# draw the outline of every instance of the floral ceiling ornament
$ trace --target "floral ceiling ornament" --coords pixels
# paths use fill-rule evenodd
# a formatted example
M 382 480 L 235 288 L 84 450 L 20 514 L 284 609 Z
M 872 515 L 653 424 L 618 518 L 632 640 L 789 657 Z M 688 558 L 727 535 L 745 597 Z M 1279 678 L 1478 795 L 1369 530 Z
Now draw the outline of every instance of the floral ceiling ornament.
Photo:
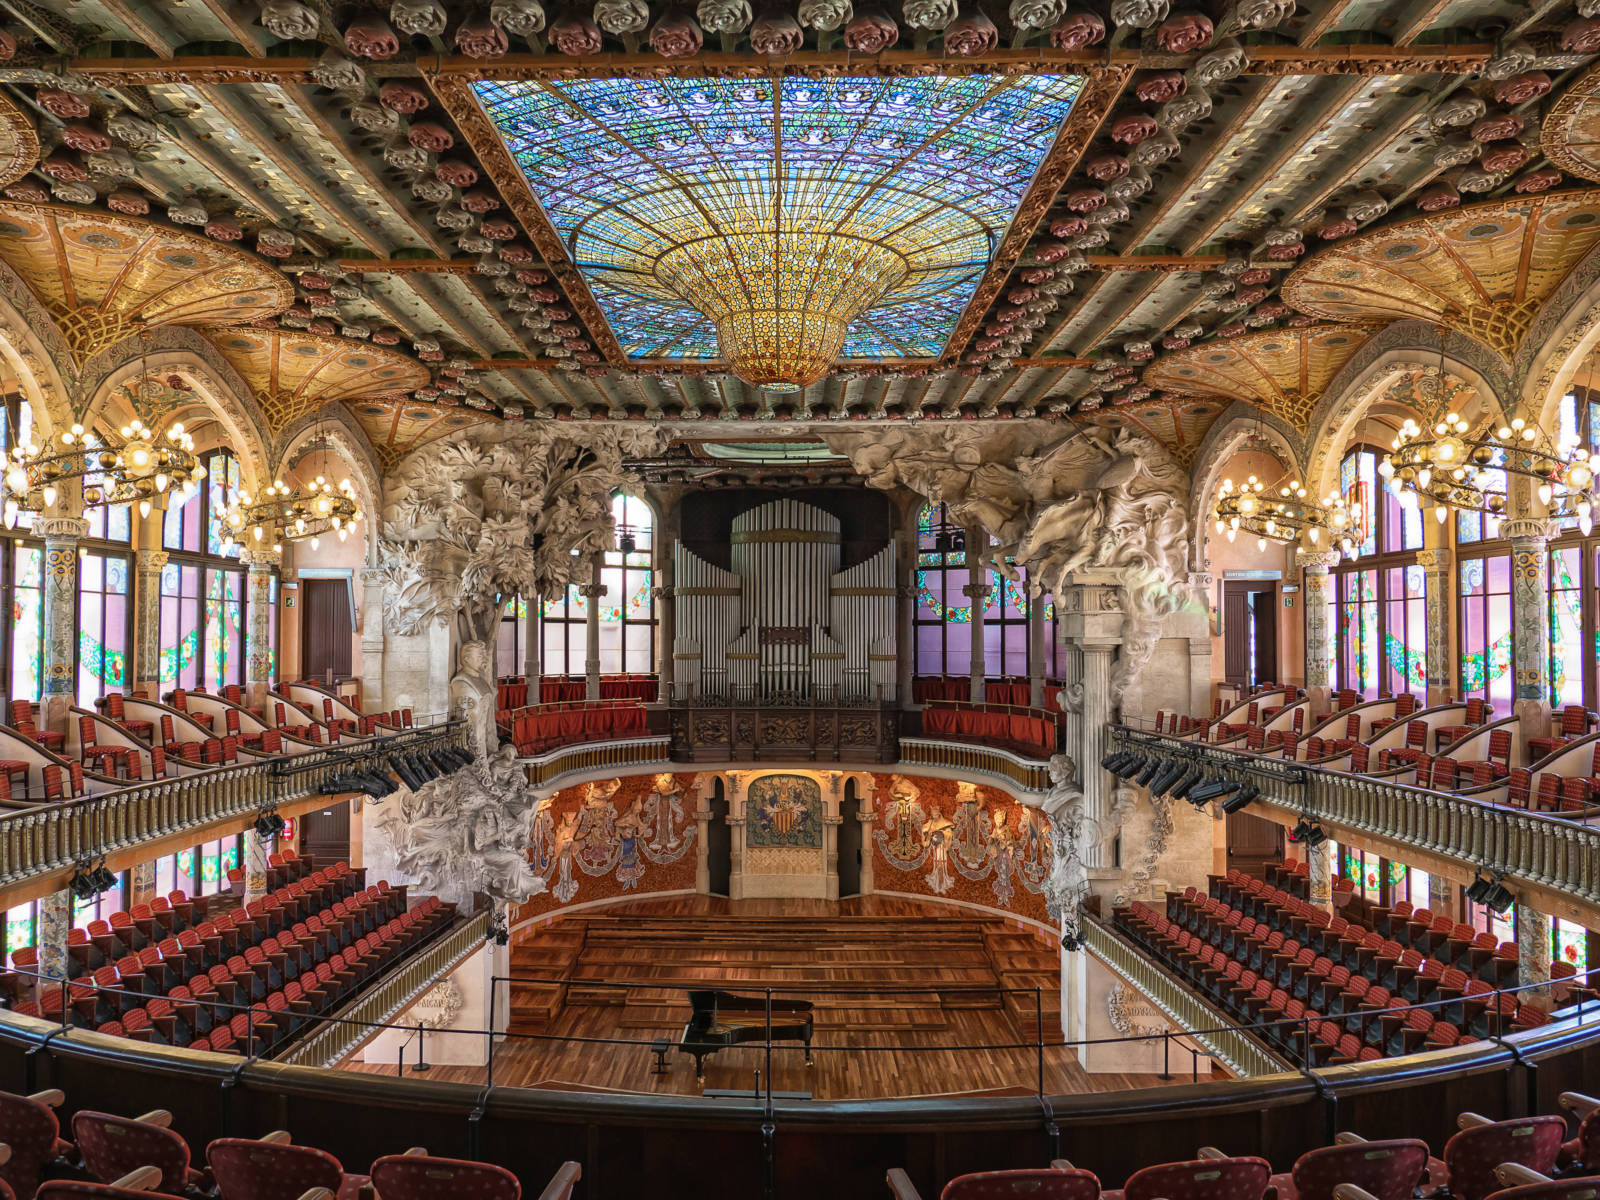
M 700 25 L 705 31 L 722 35 L 733 35 L 742 33 L 752 22 L 752 12 L 747 0 L 699 0 L 696 9 L 696 16 Z
M 393 0 L 390 6 L 390 20 L 394 27 L 407 35 L 431 37 L 436 37 L 444 34 L 448 21 L 448 15 L 443 5 L 435 0 Z
M 1197 60 L 1192 69 L 1192 74 L 1197 83 L 1208 86 L 1227 81 L 1241 74 L 1249 62 L 1244 48 L 1236 39 L 1227 38 L 1219 41 L 1216 45 Z
M 1502 46 L 1497 53 L 1488 60 L 1482 69 L 1484 77 L 1492 81 L 1501 81 L 1533 70 L 1537 60 L 1537 53 L 1530 43 L 1522 39 L 1517 39 Z
M 1113 24 L 1138 29 L 1146 29 L 1166 19 L 1170 12 L 1170 0 L 1113 0 L 1109 11 Z
M 261 9 L 260 24 L 276 37 L 286 40 L 315 40 L 320 30 L 320 19 L 315 9 L 299 0 L 264 0 Z
M 546 23 L 546 13 L 539 0 L 494 0 L 490 10 L 490 19 L 508 34 L 523 37 L 531 37 L 543 31 Z

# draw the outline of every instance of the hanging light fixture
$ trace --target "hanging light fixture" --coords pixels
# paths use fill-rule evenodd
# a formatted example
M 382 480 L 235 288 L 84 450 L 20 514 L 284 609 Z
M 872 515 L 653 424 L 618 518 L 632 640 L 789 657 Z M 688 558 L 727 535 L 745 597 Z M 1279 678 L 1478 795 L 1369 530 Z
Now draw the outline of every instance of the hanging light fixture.
M 1297 479 L 1271 487 L 1252 475 L 1239 485 L 1226 478 L 1220 486 L 1214 509 L 1214 530 L 1232 542 L 1240 531 L 1256 537 L 1260 548 L 1265 549 L 1266 542 L 1295 543 L 1299 548 L 1309 550 L 1340 548 L 1342 543 L 1359 544 L 1359 537 L 1351 541 L 1354 530 L 1350 510 L 1342 497 L 1332 494 L 1319 504 L 1312 500 L 1306 488 Z
M 64 484 L 82 480 L 82 502 L 85 508 L 137 504 L 146 517 L 156 498 L 169 492 L 186 498 L 207 474 L 194 453 L 194 442 L 181 423 L 173 423 L 162 436 L 136 416 L 114 436 L 98 438 L 77 423 L 61 434 L 59 450 L 30 441 L 13 448 L 6 460 L 0 490 L 4 497 L 4 519 L 13 527 L 22 512 L 42 513 L 56 504 Z
M 268 486 L 259 500 L 253 500 L 249 493 L 241 491 L 237 499 L 222 509 L 220 515 L 224 528 L 224 552 L 236 544 L 279 550 L 284 541 L 310 540 L 314 547 L 320 543 L 320 536 L 332 531 L 344 542 L 354 525 L 363 518 L 353 484 L 347 477 L 336 485 L 321 474 L 297 490 L 279 480 Z

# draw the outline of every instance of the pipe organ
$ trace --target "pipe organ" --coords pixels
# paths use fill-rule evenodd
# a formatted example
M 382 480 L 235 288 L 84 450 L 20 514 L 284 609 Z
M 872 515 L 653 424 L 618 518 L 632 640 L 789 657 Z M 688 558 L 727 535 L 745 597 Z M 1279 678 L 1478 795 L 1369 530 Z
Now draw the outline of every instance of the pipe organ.
M 894 546 L 891 541 L 865 560 L 841 572 L 840 522 L 832 513 L 797 500 L 779 498 L 746 511 L 732 520 L 729 571 L 711 564 L 679 544 L 674 547 L 674 593 L 676 620 L 674 698 L 757 703 L 860 703 L 895 700 L 896 594 Z

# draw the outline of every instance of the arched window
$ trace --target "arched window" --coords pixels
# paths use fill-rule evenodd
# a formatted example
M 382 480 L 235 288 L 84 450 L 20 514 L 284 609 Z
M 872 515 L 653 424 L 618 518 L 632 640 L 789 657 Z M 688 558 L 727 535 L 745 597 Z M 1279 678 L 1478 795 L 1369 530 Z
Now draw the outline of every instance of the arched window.
M 1550 544 L 1548 571 L 1549 603 L 1548 655 L 1550 676 L 1549 701 L 1554 707 L 1579 704 L 1592 710 L 1600 703 L 1600 589 L 1600 528 L 1585 537 L 1575 516 L 1562 521 L 1559 536 Z M 1586 385 L 1595 377 L 1591 370 L 1583 370 L 1559 406 L 1558 441 L 1592 451 L 1600 451 L 1600 391 Z
M 160 633 L 160 679 L 163 692 L 175 687 L 217 690 L 227 684 L 244 684 L 245 579 L 237 561 L 238 547 L 223 552 L 225 529 L 218 514 L 238 493 L 241 478 L 238 460 L 226 449 L 217 449 L 203 456 L 208 478 L 180 504 L 171 503 L 163 522 L 163 543 L 170 555 L 161 575 Z
M 1369 696 L 1421 691 L 1426 685 L 1426 618 L 1425 573 L 1415 558 L 1424 541 L 1421 510 L 1379 485 L 1377 466 L 1382 452 L 1371 446 L 1356 446 L 1347 452 L 1340 464 L 1340 489 L 1352 517 L 1354 558 L 1348 558 L 1335 569 L 1333 582 L 1334 622 L 1330 627 L 1333 676 L 1339 686 Z
M 616 541 L 605 553 L 600 577 L 607 593 L 599 599 L 599 657 L 601 674 L 655 672 L 655 607 L 653 593 L 653 512 L 643 500 L 619 494 L 612 499 Z M 542 670 L 548 674 L 584 675 L 585 671 L 588 601 L 574 584 L 562 596 L 546 600 L 542 608 Z
M 33 513 L 17 512 L 14 525 L 10 519 L 0 524 L 4 534 L 4 553 L 0 568 L 9 603 L 4 606 L 4 679 L 10 699 L 40 700 L 42 690 L 44 546 L 32 536 Z M 4 396 L 0 409 L 0 452 L 8 456 L 13 447 L 26 444 L 33 435 L 31 405 L 14 391 Z

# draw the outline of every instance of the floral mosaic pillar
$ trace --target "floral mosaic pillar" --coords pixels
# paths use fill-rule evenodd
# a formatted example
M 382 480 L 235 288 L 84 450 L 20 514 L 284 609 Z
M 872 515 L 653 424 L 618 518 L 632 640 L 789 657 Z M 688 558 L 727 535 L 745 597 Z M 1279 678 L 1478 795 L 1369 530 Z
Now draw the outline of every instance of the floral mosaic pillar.
M 1309 900 L 1312 905 L 1325 911 L 1331 913 L 1333 908 L 1332 897 L 1332 875 L 1330 857 L 1327 842 L 1317 846 L 1307 848 L 1309 888 Z
M 981 528 L 975 527 L 965 531 L 966 556 L 970 581 L 961 589 L 971 605 L 969 628 L 970 640 L 970 676 L 969 699 L 971 703 L 983 703 L 985 699 L 985 679 L 986 673 L 984 623 L 985 612 L 991 591 L 988 569 L 982 561 L 978 549 L 987 544 L 987 535 Z
M 130 885 L 127 905 L 130 909 L 133 905 L 148 903 L 156 894 L 157 879 L 155 861 L 149 860 L 136 865 L 130 872 Z
M 1330 639 L 1335 635 L 1328 625 L 1328 606 L 1332 597 L 1330 570 L 1339 559 L 1336 552 L 1322 552 L 1302 556 L 1301 562 L 1304 572 L 1305 651 L 1305 674 L 1307 694 L 1313 713 L 1325 713 L 1331 710 L 1332 679 L 1329 674 Z
M 253 826 L 245 834 L 245 890 L 243 903 L 247 905 L 266 896 L 269 892 L 268 877 L 269 858 L 272 853 L 273 837 L 263 837 Z
M 1549 522 L 1541 518 L 1532 519 L 1514 518 L 1502 523 L 1502 533 L 1511 541 L 1514 713 L 1520 720 L 1524 738 L 1549 735 L 1548 595 L 1547 591 Z
M 1425 585 L 1426 689 L 1424 699 L 1425 707 L 1440 704 L 1453 697 L 1454 685 L 1453 641 L 1451 634 L 1452 551 L 1444 547 L 1432 547 L 1417 552 L 1417 561 L 1425 570 Z
M 44 640 L 40 728 L 64 730 L 74 695 L 75 652 L 78 638 L 77 623 L 78 549 L 80 540 L 87 533 L 88 523 L 79 517 L 44 516 L 38 519 L 34 529 L 45 541 L 44 561 L 45 565 L 43 608 Z
M 1428 908 L 1435 914 L 1449 914 L 1453 917 L 1456 911 L 1455 905 L 1454 886 L 1449 879 L 1435 873 L 1429 876 L 1429 885 Z
M 600 700 L 600 601 L 607 593 L 607 588 L 600 582 L 601 562 L 597 557 L 592 570 L 590 583 L 580 586 L 578 590 L 585 600 L 586 622 L 586 651 L 585 662 L 586 684 L 586 699 L 590 701 Z
M 166 551 L 141 549 L 135 555 L 136 591 L 134 633 L 135 657 L 135 690 L 153 699 L 160 697 L 160 606 L 161 576 L 169 557 Z
M 281 556 L 275 551 L 246 549 L 241 552 L 240 559 L 248 567 L 247 586 L 247 609 L 248 615 L 247 696 L 250 706 L 262 707 L 271 684 L 270 624 L 271 618 L 271 570 L 278 565 Z
M 72 924 L 72 898 L 69 890 L 63 889 L 40 898 L 38 912 L 37 944 L 39 973 L 47 979 L 64 979 L 67 974 L 67 940 Z
M 1529 905 L 1518 903 L 1516 910 L 1516 921 L 1518 957 L 1518 984 L 1525 985 L 1548 983 L 1551 977 L 1551 921 L 1547 915 Z M 1530 1003 L 1545 1007 L 1549 1005 L 1549 991 L 1544 988 L 1531 988 L 1517 996 L 1519 1003 Z

